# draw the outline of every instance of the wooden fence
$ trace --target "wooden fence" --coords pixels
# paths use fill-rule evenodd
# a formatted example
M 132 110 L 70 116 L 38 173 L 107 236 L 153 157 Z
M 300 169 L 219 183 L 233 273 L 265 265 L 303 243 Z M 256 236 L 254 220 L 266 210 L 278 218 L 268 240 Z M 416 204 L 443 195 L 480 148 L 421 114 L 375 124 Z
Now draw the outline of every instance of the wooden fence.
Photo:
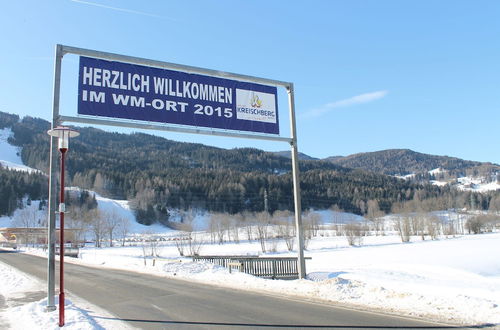
M 268 257 L 246 256 L 194 256 L 192 260 L 196 261 L 200 260 L 209 262 L 231 269 L 236 268 L 240 271 L 249 274 L 260 277 L 274 279 L 299 279 L 297 261 L 298 257 Z M 310 257 L 304 259 L 311 259 Z

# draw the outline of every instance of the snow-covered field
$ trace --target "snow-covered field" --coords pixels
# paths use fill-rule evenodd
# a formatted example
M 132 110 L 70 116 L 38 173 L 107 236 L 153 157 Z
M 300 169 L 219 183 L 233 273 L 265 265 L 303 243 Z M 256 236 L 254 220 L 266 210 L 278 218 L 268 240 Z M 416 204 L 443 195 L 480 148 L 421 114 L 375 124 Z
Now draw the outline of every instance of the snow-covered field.
M 267 280 L 236 272 L 230 273 L 227 269 L 207 263 L 196 263 L 187 258 L 180 258 L 173 242 L 165 242 L 156 248 L 160 257 L 149 257 L 144 258 L 142 243 L 135 247 L 95 248 L 91 247 L 83 248 L 78 259 L 67 258 L 68 262 L 89 265 L 95 267 L 107 267 L 153 274 L 159 276 L 180 278 L 204 283 L 272 294 L 283 294 L 331 303 L 340 303 L 357 308 L 382 311 L 457 324 L 495 324 L 500 326 L 500 259 L 498 255 L 500 244 L 500 232 L 480 235 L 470 235 L 433 241 L 421 241 L 416 238 L 410 243 L 401 243 L 397 236 L 368 236 L 361 247 L 349 247 L 344 237 L 330 237 L 316 238 L 311 241 L 306 256 L 313 258 L 307 261 L 308 278 L 303 280 Z M 205 244 L 200 254 L 259 254 L 260 245 L 256 242 Z M 40 250 L 32 250 L 28 253 L 43 254 Z M 145 242 L 147 254 L 151 246 Z M 281 256 L 291 255 L 287 253 L 277 253 Z

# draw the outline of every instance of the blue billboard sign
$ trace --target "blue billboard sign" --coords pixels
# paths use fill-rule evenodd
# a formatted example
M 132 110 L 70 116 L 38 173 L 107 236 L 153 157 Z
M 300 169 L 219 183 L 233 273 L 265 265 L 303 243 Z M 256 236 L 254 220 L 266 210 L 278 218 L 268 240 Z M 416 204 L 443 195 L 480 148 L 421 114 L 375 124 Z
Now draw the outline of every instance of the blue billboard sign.
M 192 126 L 272 134 L 279 134 L 279 129 L 276 87 L 247 82 L 139 65 L 80 56 L 78 98 L 78 114 Z

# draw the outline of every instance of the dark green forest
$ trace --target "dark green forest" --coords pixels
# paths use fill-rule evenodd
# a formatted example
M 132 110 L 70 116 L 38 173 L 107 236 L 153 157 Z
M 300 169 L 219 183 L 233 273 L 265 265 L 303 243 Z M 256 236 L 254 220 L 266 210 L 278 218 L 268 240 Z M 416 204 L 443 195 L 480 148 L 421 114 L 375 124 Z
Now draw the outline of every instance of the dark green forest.
M 293 196 L 290 158 L 256 149 L 245 148 L 228 150 L 199 144 L 177 142 L 151 135 L 140 133 L 129 134 L 111 133 L 94 128 L 77 128 L 80 136 L 71 140 L 67 161 L 68 184 L 95 191 L 105 196 L 130 200 L 139 221 L 146 224 L 156 221 L 167 222 L 169 208 L 201 208 L 211 211 L 234 213 L 245 211 L 263 211 L 267 205 L 269 213 L 278 210 L 293 210 Z M 376 200 L 381 210 L 387 213 L 394 206 L 417 198 L 421 200 L 434 199 L 453 194 L 448 188 L 412 183 L 389 176 L 356 169 L 350 169 L 327 161 L 311 160 L 300 160 L 303 209 L 333 207 L 358 214 L 365 214 L 368 200 Z M 18 116 L 0 113 L 0 128 L 10 127 L 14 133 L 11 143 L 22 148 L 21 157 L 26 165 L 48 172 L 49 138 L 46 132 L 50 127 L 49 121 L 25 116 L 21 121 Z M 14 179 L 2 178 L 2 188 L 14 184 Z M 39 174 L 37 178 L 42 186 L 45 179 Z M 43 198 L 47 191 L 43 190 L 38 196 Z M 1 208 L 0 213 L 9 213 Z
M 39 173 L 30 174 L 26 172 L 6 170 L 0 166 L 0 216 L 5 215 L 10 215 L 18 208 L 22 207 L 22 202 L 23 198 L 27 198 L 29 200 L 46 200 L 47 196 L 48 182 L 46 176 Z

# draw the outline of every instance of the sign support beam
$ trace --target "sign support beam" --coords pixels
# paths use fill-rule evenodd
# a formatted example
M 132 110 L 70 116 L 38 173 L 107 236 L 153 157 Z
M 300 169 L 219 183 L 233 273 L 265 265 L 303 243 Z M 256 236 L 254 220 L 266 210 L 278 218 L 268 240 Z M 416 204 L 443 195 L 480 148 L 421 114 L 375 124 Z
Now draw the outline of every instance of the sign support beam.
M 58 116 L 61 123 L 67 122 L 91 124 L 97 125 L 110 126 L 133 128 L 180 133 L 184 133 L 206 135 L 228 137 L 235 137 L 239 138 L 263 140 L 281 142 L 286 142 L 291 143 L 293 139 L 284 137 L 238 133 L 193 128 L 169 126 L 130 121 L 125 123 L 124 121 L 113 120 L 92 118 L 65 116 Z
M 55 252 L 56 230 L 55 226 L 56 208 L 56 197 L 57 173 L 56 168 L 58 152 L 57 148 L 58 144 L 57 137 L 50 136 L 49 174 L 49 185 L 48 208 L 48 235 L 47 239 L 48 249 L 48 270 L 47 291 L 48 297 L 46 311 L 53 311 L 56 309 L 55 302 Z M 53 91 L 53 112 L 51 129 L 53 129 L 59 125 L 60 84 L 61 82 L 61 67 L 63 55 L 63 46 L 57 44 L 55 54 L 54 84 Z
M 296 129 L 295 112 L 294 93 L 293 84 L 290 83 L 290 85 L 287 89 L 289 101 L 291 136 L 292 141 L 290 142 L 292 151 L 292 165 L 293 183 L 294 195 L 295 215 L 296 231 L 298 247 L 298 265 L 299 279 L 305 279 L 306 275 L 304 252 L 304 240 L 302 220 L 301 195 L 300 190 L 300 180 L 298 156 L 297 137 Z

